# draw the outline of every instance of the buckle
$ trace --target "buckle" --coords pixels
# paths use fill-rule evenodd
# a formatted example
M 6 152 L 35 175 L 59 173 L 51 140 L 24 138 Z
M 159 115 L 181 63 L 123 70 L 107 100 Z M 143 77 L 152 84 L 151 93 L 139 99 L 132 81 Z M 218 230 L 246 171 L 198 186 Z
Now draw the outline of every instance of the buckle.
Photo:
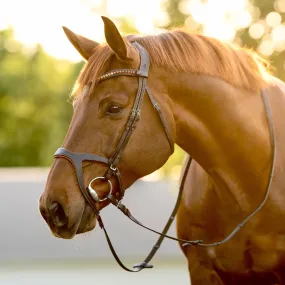
M 111 164 L 109 168 L 114 172 L 117 172 L 117 167 L 115 167 L 112 165 Z

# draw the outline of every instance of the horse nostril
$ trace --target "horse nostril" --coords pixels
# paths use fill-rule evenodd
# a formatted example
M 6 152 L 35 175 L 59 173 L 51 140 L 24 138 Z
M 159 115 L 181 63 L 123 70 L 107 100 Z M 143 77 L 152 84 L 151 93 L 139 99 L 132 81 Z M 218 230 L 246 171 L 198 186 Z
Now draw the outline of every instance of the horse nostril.
M 67 216 L 65 214 L 63 207 L 57 202 L 53 202 L 49 208 L 50 214 L 50 215 L 55 226 L 60 227 L 61 227 L 67 224 L 68 220 Z

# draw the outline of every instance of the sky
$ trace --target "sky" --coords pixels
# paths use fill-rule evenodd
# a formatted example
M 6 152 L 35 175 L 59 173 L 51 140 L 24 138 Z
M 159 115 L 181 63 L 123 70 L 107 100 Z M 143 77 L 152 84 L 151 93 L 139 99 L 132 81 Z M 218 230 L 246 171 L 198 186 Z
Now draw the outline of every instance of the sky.
M 75 32 L 83 35 L 99 42 L 104 42 L 103 24 L 100 15 L 104 15 L 114 19 L 124 16 L 130 17 L 139 31 L 143 33 L 155 33 L 155 27 L 154 23 L 155 19 L 162 19 L 165 14 L 161 9 L 161 4 L 164 0 L 146 0 L 142 1 L 130 0 L 108 0 L 104 6 L 104 0 L 33 0 L 0 0 L 0 30 L 12 26 L 15 32 L 15 39 L 32 48 L 35 44 L 40 43 L 48 53 L 58 58 L 63 58 L 75 61 L 80 60 L 80 57 L 65 37 L 61 27 L 66 26 Z

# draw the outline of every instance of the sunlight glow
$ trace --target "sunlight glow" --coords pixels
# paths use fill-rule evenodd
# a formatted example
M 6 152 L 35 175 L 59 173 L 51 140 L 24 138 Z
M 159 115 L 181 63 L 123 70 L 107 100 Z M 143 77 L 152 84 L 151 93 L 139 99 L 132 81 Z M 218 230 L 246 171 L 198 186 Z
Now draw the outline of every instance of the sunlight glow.
M 265 39 L 267 40 L 263 40 L 258 48 L 259 51 L 262 55 L 267 56 L 271 56 L 273 53 L 275 49 L 274 41 L 273 43 L 272 41 Z
M 92 10 L 81 1 L 77 0 L 70 1 L 66 0 L 57 1 L 57 0 L 44 1 L 30 0 L 21 1 L 15 0 L 5 1 L 5 5 L 1 5 L 0 16 L 0 26 L 7 25 L 12 25 L 14 29 L 15 39 L 23 43 L 32 50 L 36 44 L 40 43 L 48 53 L 56 57 L 79 61 L 80 57 L 65 37 L 61 27 L 63 25 L 67 26 L 76 32 L 81 33 L 96 40 L 102 40 L 103 26 L 101 19 L 95 18 Z
M 75 32 L 99 42 L 105 42 L 103 23 L 100 16 L 105 15 L 109 17 L 120 27 L 123 18 L 127 19 L 129 24 L 133 26 L 141 34 L 155 34 L 162 31 L 161 27 L 165 26 L 171 21 L 164 5 L 167 0 L 146 0 L 142 1 L 128 0 L 40 0 L 27 0 L 23 1 L 15 0 L 5 0 L 5 4 L 1 5 L 0 16 L 0 30 L 12 26 L 15 32 L 15 39 L 23 43 L 27 52 L 33 53 L 36 44 L 40 43 L 46 52 L 56 57 L 76 61 L 82 60 L 66 38 L 61 28 L 62 24 Z M 205 35 L 232 42 L 238 42 L 236 31 L 249 27 L 249 35 L 255 39 L 264 38 L 258 50 L 265 55 L 272 54 L 272 49 L 278 51 L 283 50 L 285 38 L 285 27 L 281 23 L 282 19 L 279 13 L 285 11 L 285 0 L 275 0 L 274 5 L 277 12 L 272 12 L 268 14 L 265 20 L 259 20 L 260 10 L 247 0 L 185 0 L 180 2 L 179 7 L 180 11 L 188 16 L 185 22 L 185 27 L 191 31 L 202 30 Z M 265 40 L 264 36 L 270 34 L 271 38 Z M 13 48 L 12 44 L 9 48 Z
M 271 35 L 272 33 L 272 40 L 276 42 L 278 42 L 285 41 L 285 25 L 280 25 L 278 26 L 273 29 Z
M 249 5 L 248 8 L 247 8 L 250 13 L 252 17 L 252 19 L 257 20 L 260 18 L 261 14 L 261 12 L 259 8 L 255 6 Z
M 108 0 L 107 3 L 106 7 L 107 13 L 115 17 L 123 17 L 123 16 L 131 14 L 135 1 L 131 2 L 128 0 L 119 0 L 121 1 L 115 0 Z M 120 5 L 118 5 L 118 2 L 120 2 Z
M 159 31 L 154 25 L 155 19 L 157 25 L 167 23 L 169 17 L 165 12 L 161 14 L 161 5 L 165 0 L 146 0 L 142 1 L 124 0 L 52 0 L 48 1 L 28 0 L 23 1 L 15 0 L 10 0 L 1 5 L 0 14 L 0 29 L 5 29 L 12 25 L 14 31 L 15 39 L 25 44 L 26 48 L 33 50 L 36 44 L 40 43 L 47 52 L 55 57 L 77 61 L 82 59 L 66 38 L 61 28 L 62 24 L 77 33 L 93 39 L 99 42 L 105 41 L 103 24 L 100 15 L 110 16 L 119 27 L 120 22 L 119 18 L 124 17 L 128 17 L 140 33 L 155 33 Z
M 277 42 L 275 46 L 275 50 L 278 52 L 283 52 L 285 49 L 285 41 L 280 41 L 282 42 Z
M 241 28 L 245 28 L 247 27 L 251 24 L 252 18 L 252 17 L 249 11 L 245 10 L 243 10 L 238 13 L 234 13 L 228 21 L 229 22 L 230 22 L 233 27 L 237 29 Z
M 198 0 L 184 0 L 179 7 L 180 11 L 186 14 L 190 14 L 197 23 L 204 25 L 204 33 L 209 36 L 215 37 L 222 40 L 230 41 L 234 40 L 235 35 L 237 29 L 244 28 L 248 27 L 252 21 L 252 14 L 247 10 L 248 6 L 248 0 L 210 0 L 206 1 Z M 193 23 L 192 18 L 188 19 L 188 24 L 186 21 L 186 26 L 191 27 Z
M 169 24 L 170 20 L 170 19 L 167 13 L 163 11 L 159 11 L 161 12 L 154 18 L 154 24 L 157 26 L 165 26 Z
M 282 18 L 280 14 L 276 12 L 270 12 L 266 17 L 266 22 L 268 26 L 273 27 L 274 27 L 280 24 L 282 20 Z
M 187 29 L 192 30 L 197 30 L 200 25 L 200 24 L 193 19 L 192 16 L 190 16 L 185 20 L 185 24 L 184 25 Z
M 256 23 L 250 26 L 249 31 L 250 36 L 255 39 L 259 39 L 260 38 L 264 35 L 265 29 L 263 24 L 259 22 Z
M 283 0 L 275 0 L 274 5 L 275 10 L 278 12 L 284 13 L 285 11 L 285 1 Z

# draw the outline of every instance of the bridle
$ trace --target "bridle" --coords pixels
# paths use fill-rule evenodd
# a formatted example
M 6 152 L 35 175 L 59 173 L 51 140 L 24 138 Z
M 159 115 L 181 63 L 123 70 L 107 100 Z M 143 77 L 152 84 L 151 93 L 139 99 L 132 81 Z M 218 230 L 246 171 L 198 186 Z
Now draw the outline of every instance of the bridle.
M 194 245 L 205 247 L 212 246 L 216 246 L 224 243 L 234 236 L 243 225 L 263 207 L 268 197 L 273 176 L 274 171 L 276 147 L 275 144 L 275 135 L 269 106 L 263 89 L 261 93 L 265 106 L 269 127 L 271 143 L 273 154 L 270 177 L 268 183 L 266 194 L 262 203 L 233 230 L 226 238 L 221 241 L 209 244 L 204 244 L 202 240 L 198 240 L 190 241 L 176 238 L 166 235 L 171 225 L 178 210 L 187 174 L 191 164 L 192 158 L 189 156 L 185 167 L 180 186 L 178 197 L 172 213 L 166 225 L 161 233 L 145 226 L 132 216 L 128 208 L 121 202 L 124 196 L 125 190 L 122 184 L 120 170 L 119 172 L 118 165 L 122 157 L 123 152 L 140 118 L 141 108 L 145 93 L 147 93 L 149 99 L 154 108 L 157 113 L 170 146 L 171 154 L 174 152 L 174 142 L 171 137 L 170 132 L 162 112 L 158 104 L 152 95 L 147 85 L 147 81 L 149 70 L 150 62 L 148 53 L 139 43 L 135 42 L 131 44 L 138 50 L 140 57 L 140 66 L 138 70 L 134 69 L 121 69 L 109 71 L 98 78 L 98 83 L 118 76 L 130 76 L 138 78 L 138 88 L 131 112 L 127 121 L 125 127 L 114 152 L 110 158 L 106 158 L 95 154 L 71 152 L 64 148 L 59 148 L 54 155 L 55 158 L 64 158 L 70 161 L 75 169 L 79 186 L 84 197 L 94 211 L 99 225 L 104 231 L 107 242 L 114 257 L 120 266 L 125 270 L 132 272 L 138 272 L 145 268 L 152 268 L 149 262 L 153 257 L 165 237 L 177 241 L 181 242 L 183 246 Z M 137 224 L 146 229 L 160 235 L 158 240 L 145 260 L 141 263 L 134 266 L 134 270 L 126 268 L 121 261 L 115 251 L 104 225 L 96 204 L 106 200 L 109 200 L 114 205 L 130 219 Z M 83 161 L 101 162 L 109 167 L 104 176 L 94 177 L 86 188 L 83 178 L 82 167 Z M 92 183 L 97 180 L 101 180 L 107 182 L 109 186 L 109 193 L 105 198 L 100 199 L 95 189 L 92 188 Z M 114 194 L 111 179 L 112 175 L 116 178 L 118 191 Z
M 150 63 L 148 53 L 142 46 L 135 42 L 133 44 L 139 52 L 141 61 L 140 67 L 138 70 L 132 69 L 122 69 L 109 71 L 101 76 L 97 79 L 97 83 L 119 76 L 127 76 L 138 77 L 138 90 L 127 122 L 114 152 L 110 158 L 106 158 L 98 155 L 82 153 L 74 153 L 62 148 L 58 149 L 55 154 L 55 158 L 62 157 L 69 159 L 72 163 L 76 170 L 77 177 L 80 188 L 85 198 L 89 203 L 95 212 L 98 214 L 93 199 L 97 202 L 101 202 L 108 199 L 114 204 L 118 205 L 119 201 L 121 201 L 124 196 L 125 190 L 122 184 L 120 172 L 117 166 L 121 159 L 124 150 L 132 134 L 136 127 L 137 122 L 140 120 L 141 107 L 145 93 L 147 93 L 151 103 L 156 111 L 159 117 L 169 143 L 172 155 L 174 148 L 174 143 L 172 139 L 164 117 L 158 104 L 155 100 L 147 86 L 147 81 Z M 89 183 L 88 192 L 83 182 L 82 165 L 82 161 L 90 161 L 99 162 L 107 165 L 108 169 L 104 176 L 96 177 Z M 109 185 L 109 195 L 102 200 L 101 200 L 91 185 L 95 180 L 100 180 L 107 181 Z M 119 190 L 116 194 L 112 193 L 112 184 L 110 180 L 111 176 L 115 176 L 117 181 Z

